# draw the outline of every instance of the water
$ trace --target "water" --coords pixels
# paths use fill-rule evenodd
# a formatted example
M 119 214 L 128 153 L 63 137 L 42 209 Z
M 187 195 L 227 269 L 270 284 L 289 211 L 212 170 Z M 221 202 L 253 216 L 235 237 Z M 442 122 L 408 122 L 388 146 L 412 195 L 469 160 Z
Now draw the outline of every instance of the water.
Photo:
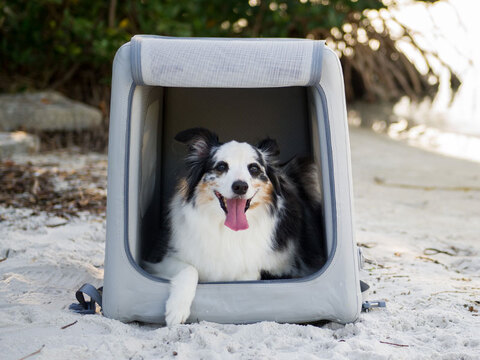
M 477 43 L 480 32 L 480 22 L 477 17 L 480 12 L 480 0 L 454 0 L 442 1 L 432 4 L 419 3 L 411 0 L 390 0 L 396 4 L 389 7 L 389 12 L 382 11 L 382 17 L 393 17 L 410 29 L 415 40 L 424 50 L 437 54 L 441 61 L 436 60 L 432 57 L 427 58 L 435 72 L 440 75 L 439 92 L 433 101 L 427 100 L 419 104 L 412 103 L 406 96 L 393 107 L 393 115 L 386 115 L 389 109 L 383 109 L 387 105 L 377 104 L 371 108 L 352 107 L 362 120 L 364 126 L 372 127 L 375 131 L 386 133 L 392 138 L 405 141 L 411 145 L 453 157 L 480 162 L 480 48 Z M 420 71 L 426 71 L 425 59 L 405 41 L 397 44 L 415 64 Z M 462 82 L 456 94 L 452 93 L 449 76 L 445 64 L 451 68 Z M 355 125 L 355 115 L 351 121 Z M 390 29 L 395 33 L 395 26 Z
M 441 59 L 452 68 L 461 80 L 462 84 L 453 100 L 447 73 L 444 67 L 436 61 L 432 61 L 433 68 L 441 74 L 440 90 L 431 107 L 410 108 L 405 101 L 397 107 L 396 111 L 410 113 L 417 112 L 415 119 L 418 123 L 442 129 L 449 132 L 471 136 L 480 136 L 480 91 L 478 87 L 480 83 L 480 49 L 478 45 L 478 38 L 480 34 L 480 24 L 478 17 L 480 10 L 480 0 L 455 0 L 441 1 L 431 5 L 402 0 L 396 8 L 390 11 L 396 18 L 415 32 L 414 37 L 424 49 L 437 53 Z M 421 69 L 423 62 L 416 53 L 403 44 L 404 49 Z

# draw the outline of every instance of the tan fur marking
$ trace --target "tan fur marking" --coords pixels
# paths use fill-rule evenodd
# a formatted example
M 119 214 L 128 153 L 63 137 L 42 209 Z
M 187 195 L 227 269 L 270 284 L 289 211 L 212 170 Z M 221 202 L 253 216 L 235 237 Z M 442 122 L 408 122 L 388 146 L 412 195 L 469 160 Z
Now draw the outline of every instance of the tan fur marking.
M 205 192 L 209 186 L 209 184 L 205 182 L 201 182 L 198 186 L 198 191 L 201 192 Z
M 273 186 L 271 182 L 270 182 L 266 184 L 264 188 L 265 193 L 270 199 L 273 193 Z
M 187 183 L 186 178 L 181 178 L 178 183 L 176 189 L 177 192 L 185 199 L 187 195 L 187 187 L 188 187 Z
M 213 182 L 209 182 L 201 181 L 197 187 L 197 196 L 196 200 L 199 205 L 208 203 L 209 202 L 214 200 L 213 193 L 213 187 L 218 186 L 217 182 L 211 181 Z
M 260 202 L 256 202 L 252 204 L 251 204 L 249 208 L 249 210 L 252 210 L 256 208 L 260 205 Z
M 261 205 L 262 204 L 268 204 L 272 202 L 273 186 L 270 181 L 266 184 L 262 182 L 258 183 L 252 184 L 253 187 L 259 190 L 257 194 L 251 204 L 249 210 L 254 209 Z

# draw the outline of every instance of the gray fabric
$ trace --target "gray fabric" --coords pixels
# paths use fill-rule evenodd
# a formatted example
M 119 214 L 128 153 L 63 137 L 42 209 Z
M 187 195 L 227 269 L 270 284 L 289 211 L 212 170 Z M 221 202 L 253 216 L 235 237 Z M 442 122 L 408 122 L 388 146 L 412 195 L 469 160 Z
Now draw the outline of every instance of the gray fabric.
M 176 87 L 209 87 L 240 88 L 300 86 L 316 84 L 320 81 L 322 57 L 324 42 L 304 39 L 239 39 L 177 38 L 154 36 L 133 36 L 132 41 L 132 50 L 131 54 L 132 74 L 135 82 L 140 85 L 145 85 Z
M 355 321 L 360 314 L 361 304 L 357 254 L 353 232 L 351 174 L 343 81 L 339 61 L 332 50 L 325 49 L 323 56 L 323 73 L 319 85 L 308 89 L 309 112 L 314 126 L 310 127 L 308 137 L 312 143 L 313 152 L 322 169 L 327 237 L 332 245 L 328 261 L 322 270 L 310 277 L 297 280 L 198 284 L 189 321 L 205 320 L 226 323 L 248 323 L 265 320 L 284 322 L 304 322 L 324 319 L 343 323 Z M 103 309 L 106 316 L 124 321 L 164 322 L 165 303 L 169 293 L 169 283 L 148 274 L 134 261 L 128 244 L 139 241 L 136 229 L 140 226 L 134 214 L 140 206 L 140 189 L 133 186 L 138 175 L 134 173 L 131 163 L 130 154 L 133 149 L 142 147 L 142 137 L 139 131 L 130 130 L 140 122 L 143 112 L 132 106 L 128 94 L 134 83 L 131 70 L 131 43 L 122 47 L 117 54 L 114 63 L 110 127 L 107 212 L 107 231 Z M 222 124 L 218 124 L 222 133 Z
M 311 68 L 310 82 L 305 85 L 312 86 L 316 86 L 320 82 L 321 78 L 322 69 L 323 55 L 323 50 L 325 46 L 325 41 L 320 41 L 314 46 L 313 50 Z

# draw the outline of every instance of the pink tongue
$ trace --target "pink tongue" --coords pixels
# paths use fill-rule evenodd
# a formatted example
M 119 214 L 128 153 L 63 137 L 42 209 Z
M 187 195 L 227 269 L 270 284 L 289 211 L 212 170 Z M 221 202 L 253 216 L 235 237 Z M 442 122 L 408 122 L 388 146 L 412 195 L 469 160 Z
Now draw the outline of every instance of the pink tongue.
M 247 199 L 226 199 L 227 205 L 227 212 L 226 219 L 224 225 L 235 231 L 248 229 L 249 226 L 246 218 L 245 209 Z

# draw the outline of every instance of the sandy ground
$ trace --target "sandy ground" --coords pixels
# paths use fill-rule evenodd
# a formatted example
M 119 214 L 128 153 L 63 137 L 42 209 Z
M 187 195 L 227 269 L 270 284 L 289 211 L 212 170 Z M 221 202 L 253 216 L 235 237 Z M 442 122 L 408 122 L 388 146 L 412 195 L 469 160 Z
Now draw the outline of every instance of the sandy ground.
M 74 301 L 74 291 L 85 281 L 101 286 L 103 274 L 105 221 L 103 217 L 84 214 L 68 222 L 42 213 L 33 216 L 31 210 L 0 208 L 0 259 L 4 259 L 0 264 L 0 358 L 5 359 L 20 359 L 35 352 L 31 359 L 154 359 L 159 358 L 202 359 L 315 359 L 320 358 L 343 359 L 480 359 L 480 353 L 480 180 L 480 164 L 446 157 L 414 148 L 367 131 L 353 129 L 351 135 L 356 217 L 356 240 L 362 246 L 367 261 L 361 277 L 372 286 L 366 299 L 385 299 L 388 307 L 362 314 L 358 322 L 344 326 L 332 323 L 321 327 L 265 322 L 249 325 L 222 325 L 205 322 L 168 328 L 148 325 L 126 324 L 97 315 L 82 316 L 69 312 L 66 307 Z M 76 157 L 74 163 L 66 154 L 31 157 L 35 163 L 56 161 L 66 168 L 105 160 L 105 156 L 93 155 Z

